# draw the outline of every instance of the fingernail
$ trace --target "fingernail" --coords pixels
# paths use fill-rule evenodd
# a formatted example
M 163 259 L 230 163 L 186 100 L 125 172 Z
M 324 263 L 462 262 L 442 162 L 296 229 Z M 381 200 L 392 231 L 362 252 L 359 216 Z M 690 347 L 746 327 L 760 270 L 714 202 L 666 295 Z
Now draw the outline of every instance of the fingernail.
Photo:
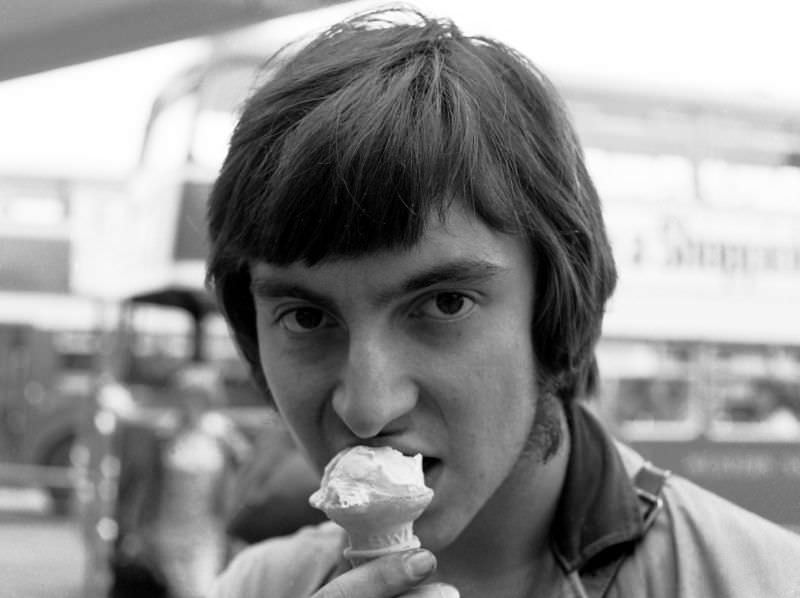
M 439 594 L 440 598 L 460 598 L 460 594 L 457 589 L 452 586 L 443 584 L 439 584 L 437 589 Z
M 412 576 L 416 578 L 421 578 L 431 573 L 436 568 L 436 559 L 430 551 L 424 550 L 416 550 L 405 555 L 404 559 L 407 569 Z
M 457 590 L 452 586 L 448 586 L 443 584 L 439 586 L 439 598 L 460 598 L 461 594 L 459 594 Z

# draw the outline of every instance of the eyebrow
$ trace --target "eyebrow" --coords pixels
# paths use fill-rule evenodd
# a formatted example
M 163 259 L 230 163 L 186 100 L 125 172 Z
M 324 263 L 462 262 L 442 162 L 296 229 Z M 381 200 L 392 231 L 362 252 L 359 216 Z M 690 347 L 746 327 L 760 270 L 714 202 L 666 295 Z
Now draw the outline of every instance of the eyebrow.
M 441 284 L 465 284 L 470 283 L 474 284 L 488 280 L 505 269 L 499 265 L 492 262 L 471 258 L 469 259 L 460 259 L 433 266 L 414 275 L 404 281 L 395 289 L 389 289 L 378 294 L 376 302 L 380 304 L 387 302 L 394 296 L 415 292 Z
M 328 311 L 333 311 L 335 306 L 332 300 L 326 296 L 294 283 L 273 279 L 254 277 L 251 281 L 250 288 L 251 292 L 254 297 L 263 299 L 292 298 L 300 299 L 319 306 Z
M 397 285 L 378 292 L 374 300 L 375 305 L 385 305 L 396 297 L 426 289 L 437 285 L 450 284 L 474 284 L 486 281 L 507 269 L 502 266 L 486 260 L 467 258 L 438 264 L 414 274 Z M 295 283 L 274 278 L 256 277 L 251 280 L 250 288 L 255 298 L 270 299 L 289 297 L 304 300 L 331 311 L 335 309 L 334 302 L 327 296 Z

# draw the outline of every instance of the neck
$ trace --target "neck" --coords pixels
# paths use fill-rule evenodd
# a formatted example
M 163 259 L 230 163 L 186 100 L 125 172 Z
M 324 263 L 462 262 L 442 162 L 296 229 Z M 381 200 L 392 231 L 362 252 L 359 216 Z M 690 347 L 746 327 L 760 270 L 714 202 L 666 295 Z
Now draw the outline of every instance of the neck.
M 463 598 L 470 596 L 519 596 L 525 589 L 550 587 L 557 570 L 550 546 L 549 533 L 564 480 L 569 456 L 570 436 L 563 411 L 560 407 L 558 411 L 562 433 L 562 440 L 557 452 L 545 461 L 538 451 L 522 455 L 510 476 L 464 532 L 456 541 L 438 554 L 438 578 L 457 587 Z

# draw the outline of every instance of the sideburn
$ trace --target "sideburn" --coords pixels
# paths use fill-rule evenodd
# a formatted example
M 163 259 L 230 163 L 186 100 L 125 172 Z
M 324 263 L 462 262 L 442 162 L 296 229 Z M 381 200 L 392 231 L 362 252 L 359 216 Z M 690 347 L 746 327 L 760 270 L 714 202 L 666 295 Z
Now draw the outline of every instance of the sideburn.
M 540 394 L 533 423 L 523 452 L 546 464 L 558 451 L 564 439 L 561 423 L 561 415 L 563 407 L 560 401 L 552 392 L 545 391 Z

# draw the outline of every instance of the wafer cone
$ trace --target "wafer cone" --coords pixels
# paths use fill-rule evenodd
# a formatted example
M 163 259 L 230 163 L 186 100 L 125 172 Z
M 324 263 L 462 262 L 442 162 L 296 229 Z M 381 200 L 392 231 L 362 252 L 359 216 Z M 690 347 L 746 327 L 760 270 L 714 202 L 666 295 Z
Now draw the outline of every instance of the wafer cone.
M 347 458 L 347 451 L 337 455 L 327 467 L 320 490 L 314 493 L 310 500 L 312 505 L 323 510 L 329 518 L 344 528 L 348 534 L 349 543 L 343 554 L 355 565 L 386 554 L 413 549 L 420 546 L 420 541 L 413 532 L 413 523 L 422 513 L 432 499 L 433 491 L 425 485 L 421 465 L 421 456 L 407 457 L 387 447 L 375 449 L 364 447 L 354 447 L 360 453 L 356 458 L 369 458 L 364 471 L 342 473 L 336 468 L 348 465 L 341 460 Z M 412 483 L 393 483 L 387 479 L 386 470 L 399 459 L 414 459 L 413 464 L 406 463 L 401 465 L 419 470 Z

